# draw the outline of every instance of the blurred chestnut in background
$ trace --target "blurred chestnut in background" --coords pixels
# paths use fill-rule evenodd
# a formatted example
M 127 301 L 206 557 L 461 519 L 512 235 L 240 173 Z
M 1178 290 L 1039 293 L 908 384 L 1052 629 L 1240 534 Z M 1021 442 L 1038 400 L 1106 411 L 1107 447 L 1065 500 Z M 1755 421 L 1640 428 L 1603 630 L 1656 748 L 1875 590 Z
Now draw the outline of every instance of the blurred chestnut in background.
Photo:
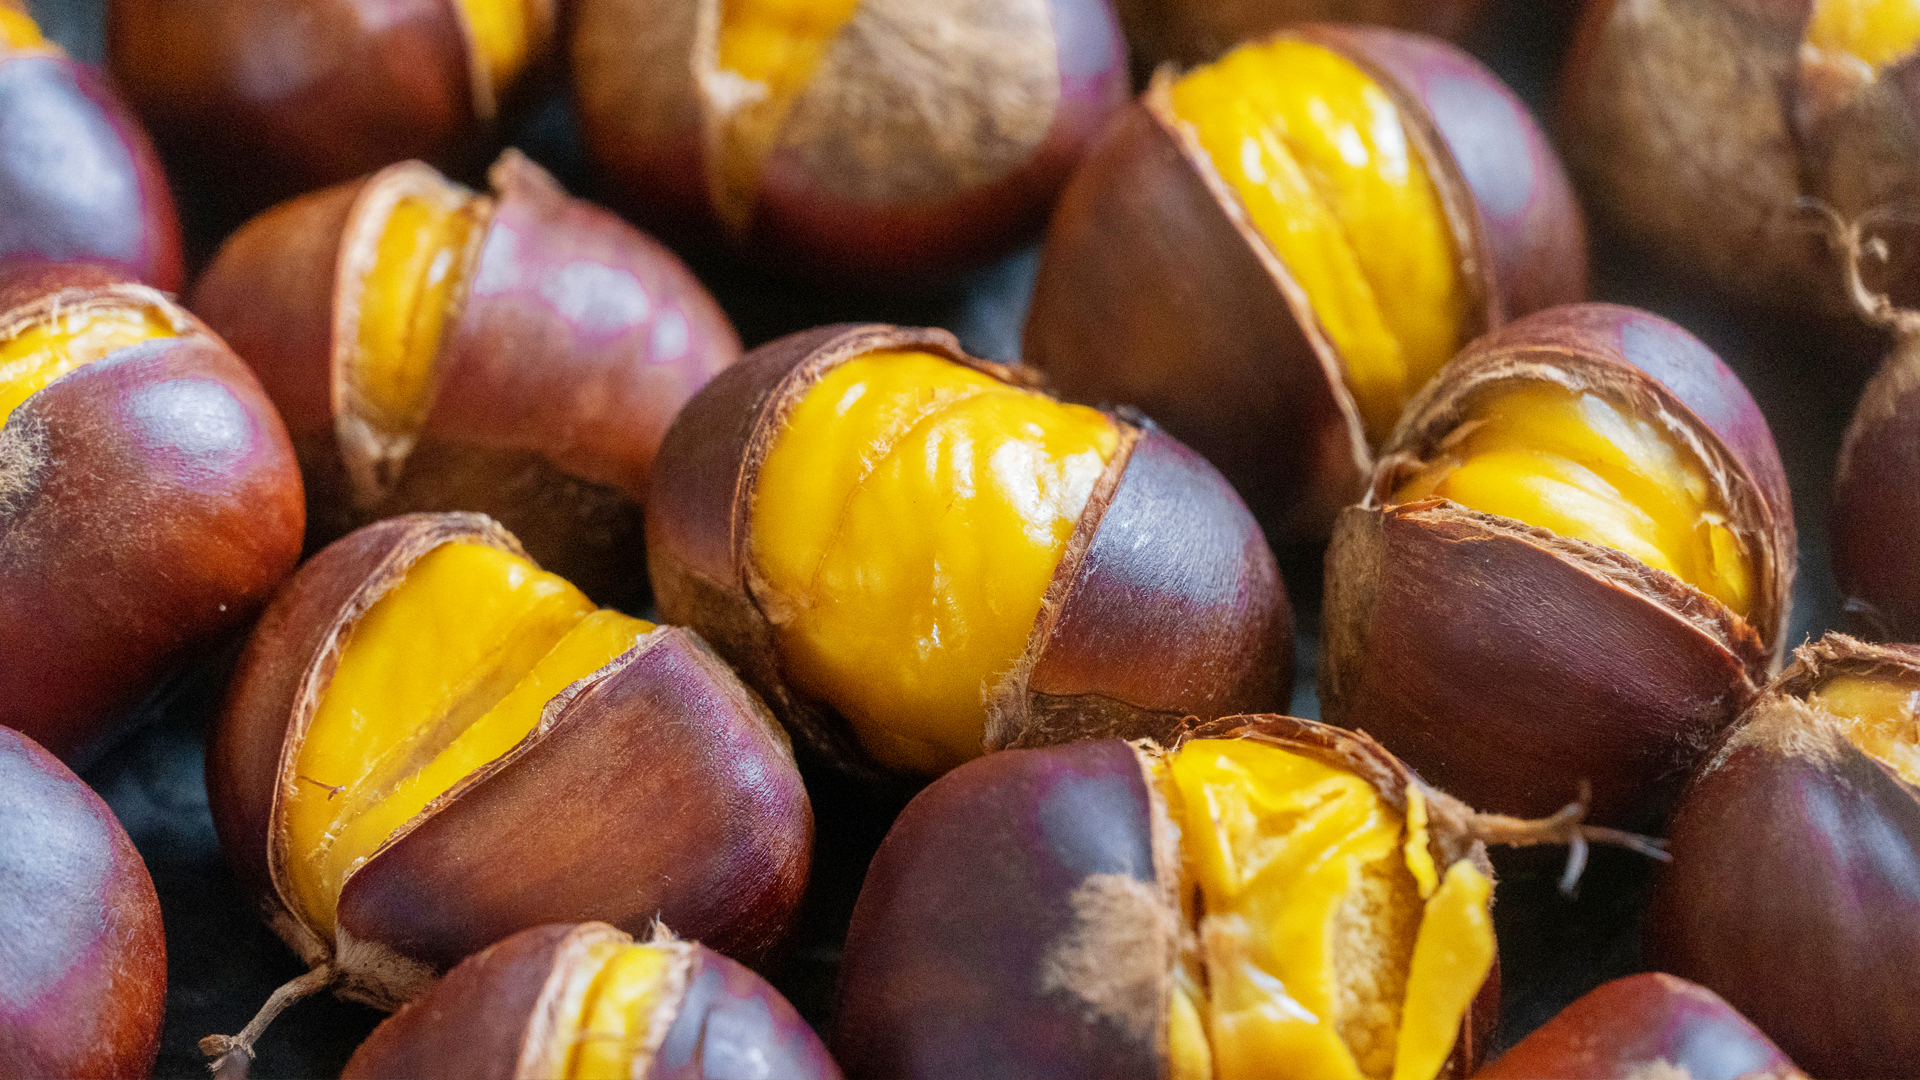
M 1920 837 L 1920 647 L 1868 645 L 1838 633 L 1795 652 L 1795 659 L 1716 748 L 1687 788 L 1669 826 L 1672 862 L 1657 879 L 1645 922 L 1645 944 L 1650 963 L 1712 989 L 1747 1016 L 1814 1076 L 1920 1076 L 1920 985 Z
M 223 849 L 277 933 L 316 970 L 299 989 L 332 987 L 351 999 L 393 1009 L 459 960 L 520 929 L 547 922 L 597 918 L 640 932 L 658 916 L 747 963 L 765 962 L 785 941 L 807 878 L 812 815 L 784 733 L 760 703 L 695 635 L 599 608 L 563 579 L 538 569 L 494 521 L 468 513 L 396 517 L 355 532 L 309 560 L 268 609 L 243 652 L 208 753 L 207 790 Z M 251 1053 L 246 1037 L 214 1042 L 209 1052 Z
M 420 157 L 448 167 L 484 161 L 500 111 L 555 53 L 555 0 L 107 0 L 107 63 L 115 82 L 157 138 L 181 181 L 204 187 L 223 206 L 251 211 L 290 195 L 347 180 L 398 161 Z
M 1518 98 L 1472 58 L 1438 40 L 1376 28 L 1313 24 L 1244 45 L 1217 63 L 1176 78 L 1166 72 L 1110 126 L 1066 188 L 1050 225 L 1024 337 L 1024 353 L 1068 400 L 1135 405 L 1222 469 L 1277 542 L 1325 540 L 1337 509 L 1352 502 L 1404 404 L 1465 342 L 1519 314 L 1586 296 L 1587 258 L 1582 218 L 1554 153 Z
M 229 239 L 196 285 L 192 305 L 255 369 L 286 420 L 306 475 L 313 549 L 373 520 L 411 511 L 464 510 L 488 513 L 522 538 L 532 555 L 604 602 L 639 611 L 645 597 L 640 516 L 654 454 L 683 401 L 740 353 L 737 335 L 710 296 L 670 252 L 603 209 L 565 195 L 544 171 L 510 149 L 491 170 L 492 195 L 475 194 L 415 161 L 392 166 L 364 180 L 290 201 L 259 216 Z
M 589 1080 L 601 1077 L 701 1080 L 839 1080 L 840 1074 L 817 1037 L 781 995 L 753 972 L 695 942 L 681 941 L 659 926 L 644 942 L 602 922 L 528 928 L 470 957 L 376 1029 L 345 1066 L 344 1080 L 374 1080 L 402 1075 L 423 1080 L 510 1077 L 531 1080 Z
M 571 47 L 583 142 L 615 203 L 662 231 L 722 239 L 745 258 L 781 272 L 864 285 L 924 280 L 1001 254 L 1039 231 L 1056 194 L 1088 142 L 1128 93 L 1125 45 L 1107 0 L 830 0 L 797 8 L 775 0 L 581 0 Z
M 1239 498 L 1206 462 L 1149 424 L 1056 401 L 1032 388 L 1031 373 L 971 358 L 946 331 L 846 325 L 796 333 L 754 351 L 699 392 L 675 421 L 661 450 L 647 517 L 649 565 L 662 617 L 697 629 L 737 666 L 797 737 L 829 763 L 867 777 L 932 777 L 987 750 L 1101 736 L 1166 735 L 1187 715 L 1210 717 L 1286 703 L 1292 679 L 1291 615 L 1272 553 Z
M 1342 512 L 1328 556 L 1319 690 L 1326 719 L 1371 733 L 1434 783 L 1487 810 L 1538 816 L 1573 798 L 1582 780 L 1591 782 L 1593 820 L 1632 828 L 1657 819 L 1707 745 L 1764 685 L 1783 635 L 1795 562 L 1795 533 L 1785 477 L 1766 423 L 1737 377 L 1704 345 L 1674 324 L 1636 309 L 1590 303 L 1538 312 L 1474 342 L 1414 400 L 1376 465 L 1363 502 Z
M 1611 981 L 1581 997 L 1475 1075 L 1476 1080 L 1643 1080 L 1671 1075 L 1696 1080 L 1793 1080 L 1804 1076 L 1768 1038 L 1717 995 L 1700 986 L 1666 974 L 1644 973 Z
M 0 0 L 0 260 L 23 258 L 56 262 L 85 261 L 109 266 L 131 278 L 169 292 L 180 290 L 183 278 L 180 226 L 165 175 L 145 132 L 93 69 L 70 60 L 59 46 L 43 38 L 35 22 L 15 0 Z
M 166 953 L 159 902 L 144 862 L 111 810 L 77 776 L 30 738 L 0 726 L 0 838 L 0 1038 L 0 1074 L 23 1077 L 147 1077 L 158 1053 L 167 981 Z
M 1130 48 L 1134 70 L 1143 77 L 1168 61 L 1184 66 L 1211 61 L 1239 43 L 1289 25 L 1311 22 L 1342 22 L 1380 24 L 1460 41 L 1475 27 L 1489 0 L 1114 0 Z
M 282 423 L 246 365 L 197 319 L 154 289 L 126 282 L 116 271 L 87 265 L 15 264 L 0 275 L 0 721 L 29 735 L 67 762 L 83 762 L 102 750 L 131 708 L 181 665 L 197 658 L 251 620 L 294 566 L 299 553 L 303 520 L 300 477 Z

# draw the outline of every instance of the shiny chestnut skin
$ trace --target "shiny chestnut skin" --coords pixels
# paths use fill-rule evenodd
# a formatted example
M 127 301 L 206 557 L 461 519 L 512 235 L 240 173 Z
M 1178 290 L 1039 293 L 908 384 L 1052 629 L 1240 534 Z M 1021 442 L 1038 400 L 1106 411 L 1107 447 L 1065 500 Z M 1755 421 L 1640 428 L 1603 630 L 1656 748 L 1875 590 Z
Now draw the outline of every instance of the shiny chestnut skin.
M 1043 370 L 1063 398 L 1137 406 L 1222 470 L 1277 542 L 1324 542 L 1337 510 L 1357 499 L 1374 459 L 1333 347 L 1326 344 L 1301 290 L 1287 277 L 1172 113 L 1169 73 L 1158 79 L 1108 127 L 1064 190 L 1049 227 L 1023 341 L 1023 358 Z M 1324 46 L 1354 61 L 1391 95 L 1430 172 L 1450 221 L 1473 303 L 1465 333 L 1471 336 L 1537 309 L 1584 299 L 1587 286 L 1585 229 L 1577 203 L 1551 146 L 1516 96 L 1470 56 L 1435 39 L 1373 27 L 1309 25 L 1278 34 Z
M 856 285 L 920 282 L 1003 253 L 1040 231 L 1049 208 L 1084 149 L 1128 93 L 1125 44 L 1107 0 L 862 0 L 788 115 L 757 190 L 745 204 L 721 195 L 717 172 L 722 83 L 695 31 L 704 19 L 719 22 L 722 0 L 579 0 L 571 49 L 581 137 L 612 201 L 653 228 L 727 243 L 736 253 L 779 272 Z
M 1711 753 L 1679 802 L 1668 830 L 1673 861 L 1657 877 L 1644 927 L 1644 943 L 1650 963 L 1712 989 L 1768 1033 L 1793 1059 L 1815 1076 L 1912 1076 L 1920 1060 L 1920 985 L 1912 978 L 1920 959 L 1920 790 L 1854 746 L 1804 696 L 1836 674 L 1920 680 L 1920 648 L 1910 645 L 1878 646 L 1831 634 L 1805 647 Z
M 1795 558 L 1795 532 L 1784 472 L 1764 419 L 1734 373 L 1687 331 L 1647 312 L 1611 305 L 1585 303 L 1538 312 L 1471 343 L 1412 401 L 1376 467 L 1363 502 L 1342 512 L 1328 553 L 1319 690 L 1326 719 L 1377 737 L 1437 785 L 1486 810 L 1538 817 L 1577 796 L 1581 780 L 1592 783 L 1591 820 L 1631 829 L 1657 819 L 1706 747 L 1763 686 L 1783 636 Z M 1396 505 L 1391 498 L 1405 473 L 1454 427 L 1469 394 L 1507 379 L 1543 378 L 1626 402 L 1632 415 L 1657 418 L 1695 444 L 1752 556 L 1757 589 L 1751 618 L 1743 619 L 1697 588 L 1615 551 L 1434 498 Z
M 1088 737 L 1166 735 L 1188 715 L 1210 717 L 1285 704 L 1292 684 L 1292 617 L 1274 557 L 1245 507 L 1215 470 L 1163 432 L 1121 418 L 1122 445 L 1089 499 L 1052 581 L 1025 654 L 991 697 L 984 748 L 1039 745 Z M 667 434 L 656 469 L 647 524 L 649 568 L 662 617 L 697 630 L 739 669 L 801 743 L 834 767 L 877 781 L 884 776 L 831 705 L 788 685 L 774 640 L 775 627 L 754 592 L 750 534 L 752 497 L 760 466 L 794 401 L 831 368 L 876 350 L 918 348 L 1017 386 L 1033 387 L 1031 373 L 969 357 L 945 330 L 846 324 L 795 333 L 754 350 L 693 397 Z
M 429 1080 L 543 1080 L 556 1074 L 568 1048 L 553 1047 L 553 1010 L 588 944 L 630 938 L 604 923 L 534 926 L 467 958 L 425 992 L 376 1028 L 345 1066 L 342 1080 L 368 1080 L 401 1075 Z M 677 941 L 668 933 L 650 941 L 673 952 L 677 969 L 654 1024 L 663 1025 L 645 1070 L 636 1074 L 645 1080 L 731 1080 L 737 1076 L 789 1080 L 839 1080 L 840 1073 L 818 1038 L 782 996 L 755 973 L 697 943 Z
M 1843 600 L 1848 630 L 1877 641 L 1910 641 L 1920 639 L 1920 515 L 1920 350 L 1910 316 L 1900 313 L 1910 325 L 1898 326 L 1898 345 L 1864 389 L 1844 435 L 1837 466 L 1829 518 L 1832 569 Z
M 56 306 L 69 312 L 91 306 L 154 305 L 180 336 L 138 343 L 85 365 L 28 397 L 0 426 L 0 722 L 23 731 L 68 762 L 84 762 L 102 749 L 127 711 L 175 670 L 238 631 L 261 609 L 298 559 L 304 520 L 299 470 L 280 419 L 246 365 L 196 318 L 158 293 L 101 267 L 20 264 L 0 274 L 0 337 L 7 337 Z
M 0 838 L 0 988 L 0 1073 L 10 1076 L 148 1077 L 159 1048 L 167 974 L 160 906 L 146 866 L 111 810 L 71 770 L 29 738 L 0 726 L 0 817 L 9 823 Z
M 1213 60 L 1238 43 L 1294 23 L 1339 22 L 1378 24 L 1461 42 L 1476 26 L 1488 0 L 1116 0 L 1115 8 L 1127 35 L 1135 71 L 1146 75 L 1168 61 L 1187 66 Z
M 340 995 L 394 1009 L 461 959 L 520 929 L 553 921 L 598 918 L 641 933 L 656 916 L 688 928 L 711 946 L 749 963 L 763 963 L 785 944 L 807 876 L 812 832 L 811 811 L 784 732 L 697 636 L 677 627 L 662 627 L 606 667 L 569 687 L 567 701 L 525 740 L 413 819 L 347 877 L 339 898 L 337 940 L 326 940 L 300 917 L 284 890 L 285 845 L 279 791 L 293 783 L 298 750 L 343 640 L 370 605 L 401 581 L 413 562 L 444 542 L 476 543 L 523 555 L 512 536 L 480 514 L 409 514 L 357 530 L 306 562 L 263 615 L 240 658 L 208 750 L 207 790 L 222 849 L 278 934 L 311 965 L 336 964 Z
M 1645 973 L 1614 980 L 1582 996 L 1478 1073 L 1475 1080 L 1536 1080 L 1546 1076 L 1570 1080 L 1622 1080 L 1667 1075 L 1685 1076 L 1695 1080 L 1790 1080 L 1804 1076 L 1770 1040 L 1722 999 L 1705 988 L 1667 974 Z
M 647 587 L 638 567 L 642 508 L 654 455 L 679 408 L 702 384 L 739 356 L 739 337 L 710 295 L 672 253 L 605 210 L 565 194 L 542 169 L 510 149 L 494 167 L 483 242 L 439 345 L 435 398 L 411 446 L 392 452 L 370 437 L 345 382 L 364 292 L 346 268 L 369 266 L 386 209 L 401 195 L 445 183 L 418 161 L 392 166 L 364 180 L 292 200 L 259 216 L 229 239 L 195 285 L 191 305 L 249 361 L 286 420 L 307 480 L 312 550 L 376 519 L 414 511 L 463 510 L 488 513 L 517 534 L 535 558 L 603 603 L 639 611 Z

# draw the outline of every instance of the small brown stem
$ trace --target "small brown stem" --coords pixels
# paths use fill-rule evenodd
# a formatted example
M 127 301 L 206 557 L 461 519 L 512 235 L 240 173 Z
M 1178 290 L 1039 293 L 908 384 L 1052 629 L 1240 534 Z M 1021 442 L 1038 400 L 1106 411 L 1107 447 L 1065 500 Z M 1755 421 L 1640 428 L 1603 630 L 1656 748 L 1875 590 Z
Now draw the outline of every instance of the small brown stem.
M 1498 814 L 1474 813 L 1468 823 L 1468 830 L 1485 844 L 1519 847 L 1547 844 L 1566 845 L 1569 849 L 1568 862 L 1560 883 L 1562 893 L 1572 896 L 1587 863 L 1590 844 L 1597 843 L 1624 848 L 1663 862 L 1671 859 L 1662 840 L 1612 828 L 1588 825 L 1583 822 L 1590 802 L 1590 784 L 1582 780 L 1579 799 L 1546 818 L 1524 819 Z
M 318 787 L 328 790 L 328 801 L 345 790 L 343 785 L 332 785 L 302 774 L 296 774 L 296 779 L 305 781 Z
M 1817 213 L 1826 220 L 1829 244 L 1840 252 L 1843 260 L 1846 291 L 1857 312 L 1869 322 L 1904 336 L 1920 333 L 1920 312 L 1896 307 L 1887 294 L 1873 292 L 1865 284 L 1861 266 L 1864 256 L 1884 263 L 1890 255 L 1884 239 L 1864 236 L 1864 219 L 1850 221 L 1829 205 L 1817 199 L 1804 198 L 1799 202 L 1802 209 Z
M 269 1024 L 286 1008 L 307 997 L 331 987 L 339 978 L 340 970 L 329 961 L 277 988 L 251 1021 L 235 1036 L 211 1035 L 200 1040 L 199 1049 L 210 1060 L 209 1069 L 216 1080 L 246 1080 L 253 1057 L 253 1046 Z

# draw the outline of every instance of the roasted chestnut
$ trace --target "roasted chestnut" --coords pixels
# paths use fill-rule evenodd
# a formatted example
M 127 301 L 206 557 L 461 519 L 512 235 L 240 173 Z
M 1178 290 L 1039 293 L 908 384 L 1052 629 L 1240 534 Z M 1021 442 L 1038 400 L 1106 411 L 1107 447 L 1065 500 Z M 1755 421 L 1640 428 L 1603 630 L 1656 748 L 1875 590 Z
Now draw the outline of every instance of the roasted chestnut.
M 1126 48 L 1106 0 L 836 0 L 800 5 L 775 0 L 579 0 L 572 46 L 576 99 L 585 147 L 621 206 L 656 228 L 725 240 L 738 252 L 774 269 L 859 284 L 930 277 L 1004 252 L 1040 230 L 1051 203 L 1088 142 L 1127 94 Z
M 247 624 L 298 559 L 303 522 L 300 478 L 284 427 L 246 365 L 191 314 L 151 288 L 126 282 L 116 271 L 86 265 L 16 264 L 0 277 L 0 722 L 22 731 L 68 762 L 85 761 L 106 744 L 123 715 L 172 671 Z
M 1363 502 L 1342 512 L 1327 557 L 1320 694 L 1325 719 L 1369 732 L 1436 784 L 1479 807 L 1537 816 L 1568 800 L 1589 780 L 1594 820 L 1628 828 L 1655 820 L 1706 747 L 1763 686 L 1783 633 L 1795 560 L 1794 526 L 1784 473 L 1764 420 L 1739 381 L 1710 350 L 1678 326 L 1636 309 L 1590 303 L 1539 312 L 1475 341 L 1414 400 L 1374 469 Z
M 1469 56 L 1439 41 L 1377 28 L 1318 25 L 1289 29 L 1179 78 L 1165 72 L 1110 126 L 1067 186 L 1049 228 L 1024 338 L 1024 353 L 1069 400 L 1136 405 L 1223 470 L 1277 541 L 1324 541 L 1337 509 L 1356 500 L 1373 457 L 1409 398 L 1466 342 L 1509 318 L 1586 295 L 1586 251 L 1581 216 L 1552 150 L 1518 99 Z
M 784 733 L 762 705 L 693 634 L 599 608 L 565 580 L 536 568 L 509 534 L 479 514 L 421 514 L 381 522 L 348 535 L 304 565 L 268 609 L 243 652 L 208 753 L 208 792 L 222 846 L 277 933 L 315 969 L 298 990 L 332 987 L 349 998 L 393 1009 L 462 958 L 518 930 L 550 921 L 596 918 L 638 931 L 662 917 L 750 964 L 765 961 L 787 937 L 808 872 L 812 815 Z M 212 1041 L 209 1052 L 249 1054 L 251 1038 Z
M 1170 60 L 1185 66 L 1210 61 L 1241 42 L 1293 24 L 1330 21 L 1380 24 L 1460 41 L 1475 25 L 1488 0 L 1115 0 L 1116 10 L 1126 34 L 1136 72 L 1149 73 Z
M 263 214 L 230 238 L 196 285 L 192 306 L 252 364 L 289 425 L 306 477 L 314 548 L 370 521 L 414 510 L 468 510 L 490 514 L 520 536 L 532 554 L 604 602 L 637 609 L 646 583 L 638 571 L 641 509 L 654 452 L 681 403 L 740 352 L 737 335 L 709 295 L 673 255 L 605 210 L 566 196 L 545 172 L 512 150 L 492 170 L 491 197 L 457 186 L 417 161 L 392 166 L 367 179 L 294 200 Z
M 830 763 L 864 776 L 931 777 L 987 750 L 1097 736 L 1166 734 L 1186 715 L 1209 717 L 1285 703 L 1292 680 L 1291 616 L 1273 556 L 1241 501 L 1207 463 L 1150 425 L 1057 401 L 1033 389 L 1030 373 L 967 357 L 945 331 L 846 325 L 798 333 L 757 349 L 694 396 L 667 434 L 655 472 L 647 524 L 649 566 L 662 616 L 704 634 L 766 699 L 796 737 Z
M 56 262 L 83 261 L 109 266 L 134 279 L 166 291 L 178 291 L 183 279 L 180 226 L 165 175 L 147 136 L 108 86 L 42 36 L 36 23 L 15 0 L 0 0 L 0 259 L 28 258 Z
M 1673 863 L 1657 878 L 1645 924 L 1645 944 L 1652 964 L 1711 988 L 1768 1033 L 1793 1059 L 1815 1076 L 1912 1076 L 1920 1073 L 1920 986 L 1914 979 L 1920 948 L 1920 647 L 1870 645 L 1836 633 L 1795 652 L 1795 659 L 1720 743 L 1688 786 L 1669 826 Z
M 695 942 L 681 941 L 657 924 L 645 942 L 604 923 L 542 926 L 524 930 L 464 960 L 426 992 L 381 1024 L 348 1061 L 342 1080 L 376 1080 L 394 1076 L 454 1080 L 487 1076 L 550 1080 L 699 1080 L 747 1077 L 788 1080 L 839 1080 L 840 1074 L 817 1037 L 781 995 L 753 972 Z
M 158 1053 L 167 979 L 166 952 L 158 897 L 143 861 L 110 809 L 70 770 L 30 738 L 0 726 L 0 834 L 0 1056 L 0 1074 L 23 1077 L 147 1077 Z

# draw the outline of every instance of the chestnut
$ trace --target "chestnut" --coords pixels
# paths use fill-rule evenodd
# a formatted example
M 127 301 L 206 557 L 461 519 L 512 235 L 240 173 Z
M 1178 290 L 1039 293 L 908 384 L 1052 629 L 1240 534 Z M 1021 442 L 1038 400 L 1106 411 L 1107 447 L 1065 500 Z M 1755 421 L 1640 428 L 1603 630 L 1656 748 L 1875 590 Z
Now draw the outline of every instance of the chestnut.
M 877 325 L 836 325 L 795 334 L 757 349 L 694 396 L 666 435 L 654 475 L 647 521 L 648 564 L 662 617 L 688 625 L 715 643 L 803 744 L 826 762 L 868 780 L 933 776 L 987 750 L 1098 736 L 1166 735 L 1186 715 L 1209 717 L 1285 703 L 1292 681 L 1292 618 L 1272 553 L 1245 507 L 1211 466 L 1148 423 L 1059 402 L 1033 388 L 1032 373 L 968 357 L 948 332 Z
M 1476 26 L 1488 0 L 1236 0 L 1115 0 L 1116 10 L 1126 34 L 1136 72 L 1149 73 L 1169 61 L 1185 66 L 1211 61 L 1241 42 L 1293 24 L 1312 22 L 1346 22 L 1379 24 L 1460 41 Z
M 84 762 L 106 746 L 128 710 L 178 668 L 250 622 L 298 560 L 303 522 L 301 487 L 295 458 L 279 418 L 244 363 L 192 315 L 150 287 L 127 282 L 116 270 L 81 264 L 18 263 L 0 274 L 0 723 L 21 730 L 67 762 Z
M 69 769 L 29 737 L 0 726 L 0 819 L 8 823 L 0 838 L 0 996 L 0 1073 L 9 1076 L 147 1077 L 158 1053 L 167 979 L 166 953 L 159 902 L 148 871 L 123 828 L 103 801 Z
M 492 195 L 476 194 L 417 162 L 394 165 L 364 180 L 302 197 L 265 212 L 228 239 L 196 285 L 191 305 L 252 364 L 287 422 L 304 470 L 314 549 L 369 521 L 410 511 L 468 510 L 490 514 L 520 536 L 532 554 L 604 602 L 636 608 L 646 584 L 639 573 L 640 515 L 654 453 L 680 404 L 739 353 L 738 337 L 711 297 L 671 253 L 601 208 L 567 196 L 540 167 L 510 149 L 491 171 Z
M 510 535 L 484 515 L 448 513 L 395 517 L 350 534 L 307 562 L 271 604 L 242 653 L 208 751 L 207 788 L 220 843 L 276 932 L 313 967 L 238 1038 L 214 1037 L 202 1045 L 244 1062 L 262 1025 L 291 998 L 331 985 L 340 995 L 390 1010 L 416 995 L 434 975 L 512 932 L 551 921 L 599 919 L 639 931 L 658 915 L 746 963 L 764 963 L 787 938 L 808 873 L 812 817 L 786 736 L 764 707 L 692 633 L 600 609 L 561 577 L 539 570 Z
M 741 255 L 782 272 L 863 284 L 923 280 L 1002 254 L 1039 231 L 1054 198 L 1086 145 L 1128 92 L 1124 42 L 1107 0 L 829 0 L 793 9 L 777 0 L 579 0 L 572 46 L 575 97 L 585 149 L 618 204 L 654 227 L 724 242 Z
M 1412 402 L 1372 473 L 1364 499 L 1341 513 L 1328 554 L 1319 691 L 1326 720 L 1368 731 L 1436 784 L 1479 807 L 1527 816 L 1548 812 L 1590 781 L 1594 821 L 1634 828 L 1658 817 L 1706 746 L 1764 684 L 1783 634 L 1795 561 L 1795 532 L 1785 477 L 1766 423 L 1737 377 L 1687 331 L 1645 311 L 1588 303 L 1536 312 L 1472 343 Z
M 840 1074 L 817 1037 L 782 996 L 755 973 L 698 943 L 679 940 L 659 924 L 644 942 L 602 922 L 545 926 L 523 930 L 468 958 L 377 1028 L 348 1061 L 342 1080 L 374 1080 L 396 1076 L 452 1080 L 488 1076 L 581 1080 L 604 1076 L 650 1080 L 758 1077 L 788 1080 L 839 1080 Z
M 1795 651 L 1795 661 L 1774 680 L 1701 766 L 1682 796 L 1669 828 L 1673 861 L 1656 879 L 1643 931 L 1648 958 L 1657 967 L 1707 986 L 1741 1011 L 1814 1076 L 1912 1076 L 1920 1066 L 1920 987 L 1912 978 L 1920 959 L 1920 732 L 1914 713 L 1920 686 L 1920 646 L 1875 646 L 1836 633 Z
M 1406 402 L 1465 342 L 1513 317 L 1586 295 L 1586 249 L 1581 215 L 1551 148 L 1518 99 L 1467 54 L 1434 39 L 1372 27 L 1310 25 L 1243 45 L 1218 62 L 1177 78 L 1166 71 L 1110 125 L 1066 187 L 1049 227 L 1024 338 L 1024 353 L 1068 400 L 1136 405 L 1223 470 L 1277 542 L 1324 542 L 1336 511 L 1357 498 L 1368 470 Z
M 1583 996 L 1476 1074 L 1474 1080 L 1537 1080 L 1543 1076 L 1569 1080 L 1636 1080 L 1647 1077 L 1674 1076 L 1702 1080 L 1791 1080 L 1804 1076 L 1767 1037 L 1713 992 L 1688 981 L 1660 973 L 1644 973 L 1610 981 Z

